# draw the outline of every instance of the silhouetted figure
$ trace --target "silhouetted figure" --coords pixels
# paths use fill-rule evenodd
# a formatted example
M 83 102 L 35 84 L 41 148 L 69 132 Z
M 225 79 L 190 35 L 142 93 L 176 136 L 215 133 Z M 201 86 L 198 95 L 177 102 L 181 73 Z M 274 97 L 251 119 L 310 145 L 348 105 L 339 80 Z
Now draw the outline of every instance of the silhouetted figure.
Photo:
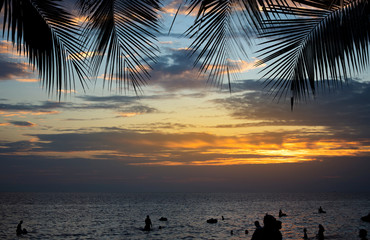
M 149 219 L 149 215 L 148 214 L 145 220 L 145 225 L 144 230 L 146 231 L 150 231 L 152 226 L 152 223 L 150 217 Z
M 362 240 L 368 240 L 367 235 L 367 231 L 364 229 L 360 229 L 359 232 L 359 236 L 361 239 Z
M 212 219 L 208 219 L 207 222 L 208 223 L 216 223 L 219 221 L 217 219 L 211 218 Z
M 232 231 L 231 229 L 230 234 L 233 235 L 233 230 Z
M 282 222 L 278 220 L 276 222 L 276 226 L 279 231 L 282 227 Z
M 161 221 L 167 221 L 167 218 L 163 217 L 162 217 L 158 220 Z
M 23 220 L 22 222 L 22 220 L 18 223 L 16 231 L 17 236 L 18 235 L 19 235 L 23 234 L 22 227 Z
M 222 216 L 222 220 L 225 220 L 224 217 L 225 216 Z
M 317 236 L 319 240 L 323 240 L 324 238 L 324 231 L 325 231 L 324 227 L 320 224 L 319 223 L 319 228 L 318 235 Z
M 366 222 L 370 222 L 370 213 L 366 216 L 361 217 L 361 220 Z
M 16 233 L 18 236 L 23 234 L 27 234 L 28 232 L 24 227 L 22 230 L 22 225 L 23 221 L 21 220 L 18 224 L 17 226 Z
M 245 231 L 246 236 L 249 232 L 248 230 L 245 230 Z
M 318 210 L 318 213 L 325 213 L 327 212 L 323 210 L 321 206 L 320 206 Z
M 303 230 L 304 234 L 303 239 L 308 239 L 307 233 L 307 229 L 305 227 Z
M 252 238 L 251 240 L 282 240 L 282 235 L 280 231 L 281 227 L 281 222 L 276 220 L 273 216 L 266 214 L 263 221 L 264 223 L 264 227 L 260 228 L 256 228 L 255 232 L 253 233 Z
M 279 213 L 279 217 L 287 216 L 285 213 L 284 214 L 280 208 Z
M 259 222 L 260 221 L 255 221 L 254 223 L 256 227 L 256 229 L 261 229 L 262 228 Z

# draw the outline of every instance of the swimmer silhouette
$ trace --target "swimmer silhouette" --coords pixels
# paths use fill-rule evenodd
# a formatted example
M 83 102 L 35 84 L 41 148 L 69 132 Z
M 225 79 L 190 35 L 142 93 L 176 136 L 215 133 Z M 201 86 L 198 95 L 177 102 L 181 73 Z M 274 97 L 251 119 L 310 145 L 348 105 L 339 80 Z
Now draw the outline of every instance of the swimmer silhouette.
M 323 210 L 321 206 L 320 206 L 318 210 L 318 213 L 325 213 L 327 212 Z
M 17 227 L 16 232 L 17 235 L 21 235 L 23 233 L 22 230 L 22 226 L 21 226 L 23 222 L 22 220 L 18 223 Z
M 280 208 L 279 213 L 279 217 L 287 216 L 285 213 L 284 214 Z
M 254 223 L 256 227 L 256 229 L 261 229 L 262 228 L 259 222 L 260 221 L 255 221 Z
M 257 221 L 255 222 L 256 228 L 255 232 L 253 233 L 252 238 L 251 240 L 282 240 L 282 235 L 280 231 L 282 222 L 278 221 L 271 215 L 266 214 L 263 221 L 264 223 L 264 227 L 260 228 L 257 227 L 258 226 Z
M 367 231 L 364 229 L 360 229 L 359 232 L 359 236 L 361 239 L 362 240 L 368 240 L 367 235 Z
M 150 231 L 152 226 L 152 223 L 150 217 L 149 219 L 149 215 L 148 214 L 145 220 L 145 225 L 144 230 L 146 231 Z
M 370 222 L 370 213 L 366 216 L 361 217 L 361 220 L 366 222 Z
M 16 233 L 18 236 L 23 234 L 27 234 L 28 233 L 26 229 L 24 229 L 26 228 L 22 229 L 22 226 L 21 226 L 23 222 L 22 219 L 18 224 L 17 226 Z
M 319 240 L 323 240 L 324 238 L 324 231 L 325 231 L 324 227 L 320 224 L 319 223 L 319 228 L 318 235 L 317 236 Z
M 305 227 L 303 230 L 304 234 L 303 239 L 308 239 L 307 233 L 307 229 Z
M 208 219 L 207 222 L 208 223 L 217 223 L 218 222 L 217 219 L 211 218 L 212 219 Z

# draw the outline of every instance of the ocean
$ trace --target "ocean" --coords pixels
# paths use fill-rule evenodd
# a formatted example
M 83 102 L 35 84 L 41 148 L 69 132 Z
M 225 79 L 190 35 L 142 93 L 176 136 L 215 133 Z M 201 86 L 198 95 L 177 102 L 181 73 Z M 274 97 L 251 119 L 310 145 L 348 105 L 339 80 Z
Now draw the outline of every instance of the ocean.
M 302 239 L 303 235 L 303 228 L 307 228 L 308 235 L 312 240 L 317 233 L 319 224 L 324 225 L 326 239 L 357 240 L 360 228 L 366 229 L 370 233 L 370 223 L 361 221 L 360 217 L 366 215 L 370 212 L 370 194 L 318 193 L 292 194 L 288 193 L 139 193 L 0 193 L 0 239 L 98 239 L 207 239 L 251 239 L 254 229 L 254 223 L 257 219 L 261 224 L 266 213 L 273 215 L 282 222 L 281 232 L 285 240 Z M 19 220 L 23 220 L 22 228 L 26 228 L 29 233 L 20 237 L 16 237 L 16 228 Z M 149 232 L 143 231 L 144 221 L 148 214 L 153 222 L 153 230 Z M 205 221 L 211 218 L 218 218 L 218 223 L 210 224 Z M 279 209 L 286 213 L 286 217 L 278 218 Z M 327 214 L 319 214 L 318 209 L 321 205 Z M 169 221 L 158 221 L 162 217 L 166 217 Z M 247 235 L 244 230 L 250 231 Z

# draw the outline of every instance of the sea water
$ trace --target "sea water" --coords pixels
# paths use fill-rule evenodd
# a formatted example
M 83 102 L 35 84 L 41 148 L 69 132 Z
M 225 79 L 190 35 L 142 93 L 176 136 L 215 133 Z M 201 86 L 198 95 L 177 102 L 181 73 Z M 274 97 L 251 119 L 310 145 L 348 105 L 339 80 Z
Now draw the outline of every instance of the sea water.
M 370 211 L 370 194 L 354 194 L 332 193 L 309 194 L 257 193 L 0 193 L 0 239 L 104 239 L 251 239 L 254 229 L 254 221 L 258 220 L 262 223 L 264 215 L 268 213 L 274 216 L 283 223 L 281 231 L 284 239 L 302 239 L 303 233 L 303 228 L 307 228 L 308 236 L 313 239 L 317 233 L 319 224 L 324 225 L 326 239 L 357 240 L 359 229 L 364 228 L 370 233 L 370 224 L 360 220 L 361 216 L 367 215 Z M 26 228 L 30 233 L 20 237 L 16 237 L 16 226 L 20 220 L 23 220 L 22 228 Z M 143 231 L 144 221 L 148 214 L 153 222 L 153 230 L 149 232 Z M 211 218 L 218 218 L 218 223 L 210 224 L 205 221 Z M 286 213 L 286 217 L 278 218 L 279 209 Z M 327 214 L 319 214 L 318 209 L 321 205 Z M 162 217 L 166 217 L 168 221 L 158 221 Z M 245 235 L 245 229 L 250 232 Z

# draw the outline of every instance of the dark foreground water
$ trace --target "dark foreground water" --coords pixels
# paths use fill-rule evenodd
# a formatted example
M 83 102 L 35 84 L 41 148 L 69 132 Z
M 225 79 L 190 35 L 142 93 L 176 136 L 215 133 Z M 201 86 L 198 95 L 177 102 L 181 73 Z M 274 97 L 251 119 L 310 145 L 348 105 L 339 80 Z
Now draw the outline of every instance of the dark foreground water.
M 307 228 L 309 237 L 314 238 L 318 229 L 318 224 L 325 226 L 327 239 L 357 240 L 359 229 L 364 228 L 370 233 L 370 223 L 362 222 L 359 217 L 366 215 L 370 212 L 370 194 L 340 194 L 336 193 L 322 194 L 281 194 L 191 193 L 0 193 L 0 239 L 17 239 L 15 232 L 19 220 L 24 220 L 23 227 L 31 233 L 18 238 L 26 239 L 153 239 L 250 239 L 254 230 L 254 220 L 262 220 L 264 215 L 268 213 L 277 217 L 280 208 L 289 216 L 281 218 L 283 239 L 301 239 L 303 235 L 303 227 Z M 153 231 L 149 232 L 142 231 L 146 215 L 150 215 L 153 223 Z M 205 223 L 208 218 L 216 218 L 220 221 L 215 224 Z M 321 205 L 327 214 L 318 214 L 317 210 Z M 168 218 L 168 222 L 162 222 L 158 220 L 162 216 Z M 249 230 L 249 235 L 245 234 L 245 229 Z M 222 222 L 221 216 L 226 217 Z M 158 230 L 159 225 L 164 228 Z M 232 229 L 234 234 L 229 234 Z

